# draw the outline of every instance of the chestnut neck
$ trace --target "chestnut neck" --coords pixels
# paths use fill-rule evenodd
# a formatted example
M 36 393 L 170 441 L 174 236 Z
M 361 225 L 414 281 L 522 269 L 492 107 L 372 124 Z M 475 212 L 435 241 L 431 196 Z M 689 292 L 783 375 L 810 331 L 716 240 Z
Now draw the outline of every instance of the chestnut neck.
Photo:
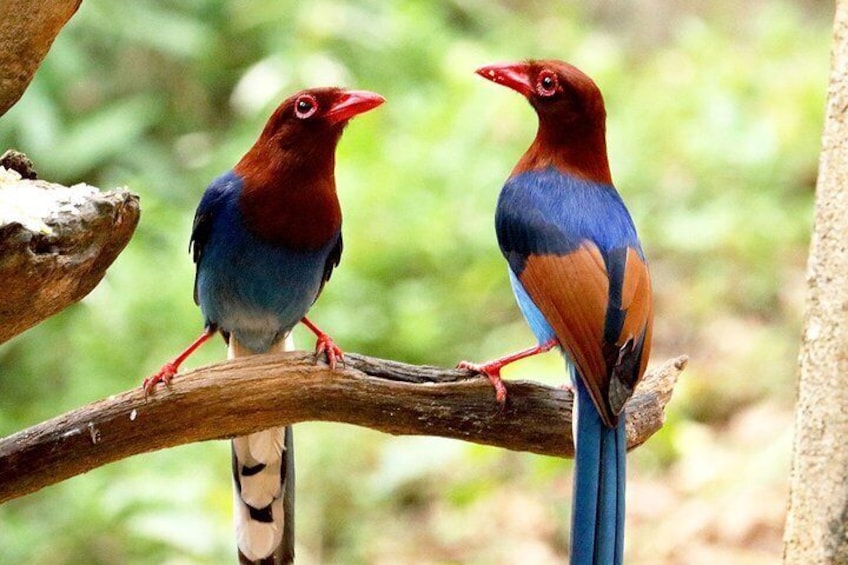
M 535 139 L 513 170 L 513 174 L 550 167 L 554 167 L 571 175 L 591 181 L 611 185 L 612 181 L 606 147 L 604 123 L 581 126 L 562 125 L 554 126 L 547 120 L 541 120 Z
M 233 169 L 243 181 L 240 206 L 247 227 L 261 238 L 272 244 L 300 250 L 315 250 L 327 244 L 341 228 L 341 210 L 336 193 L 334 174 L 335 148 L 338 136 L 327 139 L 303 140 L 297 144 L 287 145 L 276 140 L 259 140 Z

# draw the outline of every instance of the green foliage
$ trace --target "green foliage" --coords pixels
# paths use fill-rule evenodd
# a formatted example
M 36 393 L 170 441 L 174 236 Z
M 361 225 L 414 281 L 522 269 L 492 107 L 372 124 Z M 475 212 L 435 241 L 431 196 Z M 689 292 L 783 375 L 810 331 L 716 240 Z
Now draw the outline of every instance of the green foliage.
M 671 408 L 670 424 L 636 457 L 635 475 L 667 473 L 689 457 L 693 425 L 723 426 L 744 408 L 769 400 L 788 410 L 793 392 L 794 363 L 828 62 L 829 14 L 783 1 L 744 9 L 727 3 L 655 14 L 637 7 L 584 9 L 543 2 L 430 2 L 218 0 L 123 2 L 87 0 L 60 36 L 23 100 L 0 120 L 0 144 L 28 152 L 42 177 L 65 183 L 84 181 L 106 188 L 125 185 L 142 196 L 143 217 L 135 237 L 99 287 L 83 302 L 0 347 L 0 434 L 7 434 L 97 398 L 135 386 L 202 329 L 199 313 L 191 299 L 193 268 L 186 249 L 194 207 L 207 183 L 246 152 L 277 102 L 298 88 L 333 83 L 379 91 L 389 103 L 352 123 L 340 144 L 336 175 L 345 216 L 345 256 L 312 315 L 345 349 L 408 361 L 450 365 L 463 358 L 483 359 L 532 343 L 514 304 L 494 237 L 492 216 L 498 189 L 535 132 L 533 112 L 517 95 L 479 80 L 471 71 L 491 61 L 541 56 L 568 59 L 592 75 L 605 93 L 613 177 L 635 217 L 652 263 L 657 298 L 654 360 L 686 352 L 693 359 Z M 417 562 L 552 562 L 563 559 L 567 545 L 569 463 L 435 439 L 397 439 L 334 424 L 298 425 L 298 550 L 304 563 Z M 101 563 L 221 563 L 232 559 L 228 447 L 220 443 L 189 446 L 123 461 L 0 507 L 0 562 Z M 507 375 L 562 382 L 562 362 L 554 354 L 515 366 Z M 199 352 L 190 367 L 221 359 L 225 354 L 219 342 Z M 295 334 L 302 348 L 313 343 L 306 333 Z

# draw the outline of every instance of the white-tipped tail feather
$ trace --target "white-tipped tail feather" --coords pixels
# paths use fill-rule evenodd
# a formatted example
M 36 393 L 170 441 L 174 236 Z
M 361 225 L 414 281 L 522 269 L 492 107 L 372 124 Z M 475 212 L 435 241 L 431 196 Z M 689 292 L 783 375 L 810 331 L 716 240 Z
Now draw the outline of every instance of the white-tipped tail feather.
M 291 427 L 279 427 L 232 439 L 232 468 L 234 484 L 234 523 L 238 548 L 241 562 L 288 563 L 293 560 L 293 498 L 294 476 Z M 241 357 L 250 354 L 231 337 L 228 358 Z M 294 350 L 290 335 L 276 347 L 280 351 Z
M 249 560 L 263 559 L 271 555 L 282 540 L 284 523 L 282 494 L 283 490 L 281 468 L 283 464 L 285 428 L 275 428 L 236 438 L 232 441 L 233 459 L 235 527 L 238 547 Z

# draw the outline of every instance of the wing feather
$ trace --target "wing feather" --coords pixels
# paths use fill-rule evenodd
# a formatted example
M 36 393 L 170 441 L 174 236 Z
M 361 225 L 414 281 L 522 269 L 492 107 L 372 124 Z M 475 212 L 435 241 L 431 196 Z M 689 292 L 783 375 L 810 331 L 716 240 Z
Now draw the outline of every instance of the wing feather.
M 652 313 L 650 280 L 647 267 L 635 249 L 626 248 L 622 280 L 611 279 L 601 252 L 591 241 L 585 241 L 576 251 L 562 255 L 530 255 L 524 263 L 525 267 L 519 278 L 528 294 L 554 329 L 561 344 L 584 379 L 595 404 L 605 421 L 611 426 L 615 423 L 625 401 L 631 394 L 646 365 L 651 335 L 651 317 Z M 613 331 L 608 327 L 612 320 L 622 320 Z M 620 316 L 610 316 L 608 311 L 613 308 L 620 310 Z M 612 296 L 620 297 L 620 307 L 613 303 Z
M 652 311 L 650 275 L 632 220 L 621 198 L 612 185 L 590 182 L 550 167 L 516 174 L 508 180 L 500 194 L 496 216 L 496 229 L 500 246 L 514 274 L 554 331 L 561 345 L 578 370 L 605 424 L 613 425 L 645 368 L 650 347 Z
M 575 251 L 565 255 L 532 255 L 527 258 L 524 270 L 519 277 L 527 292 L 553 328 L 569 358 L 587 382 L 587 387 L 600 411 L 605 404 L 604 393 L 609 382 L 602 348 L 605 314 L 609 288 L 609 283 L 600 253 L 594 245 L 588 242 Z
M 326 259 L 322 276 L 322 280 L 317 295 L 316 293 L 315 301 L 320 296 L 325 284 L 331 277 L 334 268 L 338 266 L 340 262 L 343 249 L 343 241 L 341 232 L 339 232 L 337 242 L 332 248 Z
M 229 191 L 237 190 L 242 181 L 231 171 L 218 177 L 207 187 L 195 213 L 189 245 L 189 250 L 196 265 L 195 280 L 193 293 L 195 303 L 199 305 L 197 282 L 197 270 L 202 260 L 205 248 L 211 235 L 216 214 L 223 199 Z

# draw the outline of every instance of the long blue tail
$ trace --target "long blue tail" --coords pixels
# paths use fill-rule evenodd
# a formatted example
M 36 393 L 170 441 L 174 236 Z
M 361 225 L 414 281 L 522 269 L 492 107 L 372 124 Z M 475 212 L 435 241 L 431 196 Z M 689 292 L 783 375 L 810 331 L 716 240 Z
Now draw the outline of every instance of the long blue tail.
M 610 428 L 603 423 L 581 378 L 571 367 L 572 379 L 576 393 L 577 417 L 575 439 L 576 449 L 575 462 L 571 540 L 571 565 L 622 565 L 623 559 L 626 464 L 626 436 L 623 416 L 615 428 Z

